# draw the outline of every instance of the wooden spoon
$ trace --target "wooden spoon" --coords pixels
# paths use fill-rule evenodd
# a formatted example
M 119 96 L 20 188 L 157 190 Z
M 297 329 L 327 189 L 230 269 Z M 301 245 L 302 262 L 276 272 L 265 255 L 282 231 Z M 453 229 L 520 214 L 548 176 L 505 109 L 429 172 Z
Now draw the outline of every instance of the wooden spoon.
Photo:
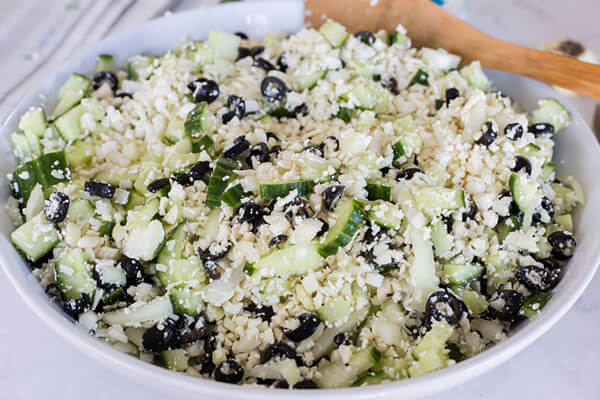
M 317 27 L 330 18 L 344 24 L 352 32 L 363 30 L 376 31 L 382 29 L 392 32 L 399 23 L 405 27 L 414 45 L 418 47 L 442 47 L 452 53 L 460 55 L 465 64 L 478 59 L 484 67 L 507 71 L 571 90 L 580 94 L 600 99 L 600 66 L 551 53 L 515 45 L 493 38 L 480 32 L 428 0 L 305 0 L 306 20 L 309 25 Z

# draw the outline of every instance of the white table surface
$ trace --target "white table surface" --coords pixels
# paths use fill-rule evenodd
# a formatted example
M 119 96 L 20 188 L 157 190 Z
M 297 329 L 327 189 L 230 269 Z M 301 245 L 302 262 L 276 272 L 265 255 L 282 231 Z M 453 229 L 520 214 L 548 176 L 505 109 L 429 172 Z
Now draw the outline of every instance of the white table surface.
M 127 29 L 168 10 L 175 12 L 200 6 L 208 1 L 174 0 L 115 1 L 105 0 L 25 0 L 17 1 L 1 0 L 2 12 L 0 16 L 0 52 L 3 56 L 0 67 L 0 120 L 4 120 L 10 110 L 23 95 L 64 60 L 87 43 L 92 43 L 112 33 Z M 164 395 L 127 379 L 115 369 L 110 369 L 90 359 L 56 335 L 30 312 L 0 271 L 0 307 L 3 317 L 0 325 L 0 399 L 25 400 L 36 399 L 61 400 L 76 399 L 97 400 L 111 398 L 134 400 L 165 399 Z M 600 353 L 600 277 L 596 276 L 587 290 L 569 313 L 541 339 L 508 362 L 482 376 L 433 398 L 469 400 L 482 399 L 496 400 L 517 399 L 600 399 L 598 360 Z M 582 41 L 600 55 L 600 6 L 597 0 L 466 0 L 464 16 L 467 21 L 489 34 L 520 44 L 536 47 L 549 41 L 570 38 Z M 577 98 L 572 102 L 590 123 L 595 104 L 591 99 Z

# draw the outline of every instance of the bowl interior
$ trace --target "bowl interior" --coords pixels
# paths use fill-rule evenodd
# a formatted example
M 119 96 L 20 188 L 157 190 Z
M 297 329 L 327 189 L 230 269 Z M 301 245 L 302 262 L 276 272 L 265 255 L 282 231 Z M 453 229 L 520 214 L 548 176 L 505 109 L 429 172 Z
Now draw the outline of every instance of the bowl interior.
M 579 209 L 575 216 L 575 231 L 578 247 L 552 300 L 535 320 L 521 326 L 505 341 L 477 356 L 447 369 L 416 379 L 366 388 L 311 392 L 311 396 L 322 398 L 354 399 L 391 396 L 420 397 L 456 385 L 489 369 L 506 360 L 532 342 L 553 325 L 573 304 L 588 284 L 597 266 L 600 252 L 600 242 L 595 239 L 595 228 L 600 225 L 600 212 L 593 205 L 600 203 L 600 182 L 595 175 L 600 169 L 600 149 L 591 131 L 577 111 L 552 88 L 529 79 L 503 72 L 489 70 L 489 74 L 495 87 L 516 100 L 527 110 L 535 108 L 538 98 L 556 97 L 572 112 L 572 122 L 566 130 L 556 135 L 557 146 L 555 157 L 560 173 L 576 176 L 586 191 L 588 205 Z M 4 204 L 9 195 L 7 176 L 16 166 L 10 153 L 9 134 L 17 128 L 19 116 L 31 106 L 43 104 L 52 109 L 58 89 L 73 71 L 88 73 L 94 68 L 96 54 L 111 53 L 119 64 L 131 55 L 139 53 L 157 54 L 175 46 L 185 38 L 204 39 L 209 30 L 244 31 L 252 37 L 262 37 L 267 31 L 282 30 L 294 32 L 302 28 L 304 12 L 302 2 L 277 2 L 273 1 L 230 4 L 196 10 L 157 19 L 128 32 L 111 37 L 70 60 L 58 71 L 47 79 L 38 89 L 23 100 L 4 123 L 0 132 L 0 170 L 2 177 L 0 188 L 0 203 Z M 272 398 L 303 398 L 302 393 L 246 388 L 193 378 L 150 365 L 123 354 L 91 338 L 81 329 L 76 328 L 48 298 L 10 243 L 11 223 L 3 206 L 0 212 L 0 262 L 10 280 L 24 300 L 36 314 L 60 334 L 88 354 L 139 380 L 172 393 L 210 393 L 213 397 L 227 399 L 242 396 L 247 399 Z

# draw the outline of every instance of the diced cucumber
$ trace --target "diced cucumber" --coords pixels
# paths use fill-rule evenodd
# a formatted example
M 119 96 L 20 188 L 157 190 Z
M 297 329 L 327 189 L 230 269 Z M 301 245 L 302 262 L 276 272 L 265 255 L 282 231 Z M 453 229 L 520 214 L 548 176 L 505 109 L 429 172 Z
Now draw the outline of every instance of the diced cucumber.
M 95 268 L 98 274 L 100 281 L 104 284 L 119 286 L 125 286 L 127 280 L 125 272 L 122 268 L 113 265 L 107 264 L 97 264 Z
M 201 153 L 202 151 L 206 151 L 208 155 L 212 158 L 214 158 L 217 150 L 214 142 L 209 136 L 205 135 L 198 140 L 191 143 L 191 151 L 194 153 Z
M 65 251 L 57 261 L 54 268 L 56 281 L 63 294 L 64 298 L 69 300 L 79 298 L 82 294 L 86 294 L 92 298 L 96 288 L 96 282 L 92 277 L 91 268 L 87 261 L 87 257 L 81 249 L 77 248 L 73 248 Z
M 18 160 L 22 161 L 26 159 L 34 158 L 37 157 L 33 155 L 28 142 L 27 138 L 24 134 L 13 132 L 11 135 L 11 140 L 13 147 L 13 153 Z
M 68 165 L 73 168 L 88 164 L 91 161 L 94 154 L 94 150 L 92 145 L 88 143 L 81 140 L 76 140 L 68 145 L 65 150 L 65 154 L 66 160 Z
M 519 154 L 525 157 L 529 157 L 533 156 L 542 149 L 534 143 L 530 143 L 525 146 L 519 151 Z
M 78 104 L 87 94 L 87 89 L 91 83 L 90 79 L 80 74 L 74 73 L 61 88 L 58 94 L 58 102 L 51 118 L 55 119 Z
M 362 323 L 369 313 L 369 307 L 363 307 L 350 314 L 349 319 L 338 326 L 336 326 L 325 328 L 323 332 L 314 343 L 310 349 L 316 359 L 317 359 L 329 353 L 335 347 L 334 338 L 341 333 L 349 333 Z M 310 338 L 302 342 L 301 345 L 310 340 Z
M 141 163 L 141 167 L 139 173 L 135 177 L 133 184 L 134 189 L 138 191 L 139 193 L 143 194 L 148 193 L 147 186 L 152 180 L 151 176 L 158 176 L 160 173 L 160 166 L 157 162 L 153 161 L 145 161 Z M 114 172 L 109 171 L 108 174 L 114 174 Z M 115 178 L 120 180 L 120 176 L 116 176 Z M 95 179 L 100 179 L 100 176 Z
M 410 268 L 410 275 L 414 285 L 414 290 L 412 302 L 413 307 L 420 311 L 424 311 L 426 302 L 429 295 L 437 289 L 439 281 L 436 275 L 436 271 L 432 246 L 431 242 L 426 238 L 424 230 L 410 226 L 408 232 L 414 255 L 414 259 Z
M 101 226 L 99 231 L 100 235 L 105 236 L 107 236 L 112 239 L 112 235 L 114 228 L 116 224 L 115 221 L 103 221 L 102 226 Z
M 419 69 L 415 74 L 409 83 L 409 87 L 410 87 L 416 84 L 419 84 L 423 86 L 429 86 L 429 74 L 423 69 Z
M 441 187 L 424 187 L 413 190 L 413 194 L 417 205 L 420 209 L 457 209 L 465 207 L 464 191 L 460 189 L 452 189 Z
M 172 315 L 173 311 L 170 299 L 166 295 L 153 300 L 149 303 L 141 304 L 135 303 L 128 307 L 117 310 L 104 313 L 101 317 L 102 320 L 109 324 L 114 325 L 137 326 L 142 323 L 160 321 Z
M 561 214 L 568 213 L 572 211 L 576 204 L 576 196 L 573 190 L 562 184 L 563 183 L 554 182 L 550 184 L 550 186 L 554 192 L 553 205 L 555 210 L 555 214 Z
M 557 176 L 557 179 L 571 188 L 575 196 L 575 201 L 583 205 L 587 204 L 586 203 L 586 199 L 584 190 L 580 183 L 572 176 Z
M 543 308 L 552 296 L 552 292 L 537 292 L 526 299 L 523 303 L 520 310 L 520 315 L 530 318 L 538 314 Z
M 22 209 L 22 213 L 26 221 L 30 220 L 36 215 L 43 211 L 45 203 L 45 200 L 41 185 L 37 184 L 34 189 L 33 189 L 25 207 Z
M 222 196 L 222 201 L 232 207 L 237 207 L 241 205 L 241 201 L 245 193 L 241 184 L 237 184 L 225 191 Z
M 366 110 L 375 110 L 379 112 L 383 112 L 387 109 L 387 105 L 390 93 L 382 88 L 376 88 L 359 85 L 355 85 L 349 92 L 341 96 L 342 100 L 348 101 L 352 101 L 357 109 Z
M 175 118 L 170 119 L 165 132 L 165 138 L 168 142 L 172 144 L 177 143 L 182 140 L 186 132 L 184 123 L 186 122 L 183 119 L 175 117 Z M 188 115 L 188 118 L 192 113 L 191 111 Z
M 332 47 L 337 48 L 341 47 L 349 36 L 344 26 L 332 20 L 328 20 L 327 22 L 320 27 L 319 31 L 327 41 Z
M 336 222 L 328 231 L 323 244 L 319 246 L 318 253 L 325 257 L 336 254 L 340 247 L 345 247 L 352 239 L 358 230 L 363 220 L 364 214 L 363 207 L 361 203 L 355 200 L 349 199 L 342 199 L 336 206 L 334 212 L 336 218 Z
M 356 75 L 367 78 L 371 79 L 372 78 L 374 74 L 373 69 L 369 66 L 361 62 L 355 61 L 354 66 L 354 71 Z
M 375 373 L 368 373 L 357 380 L 351 385 L 354 387 L 377 385 L 387 381 L 393 380 L 383 371 L 379 371 Z
M 261 198 L 266 199 L 275 199 L 287 196 L 291 192 L 295 190 L 297 191 L 297 196 L 304 196 L 312 191 L 312 182 L 304 180 L 300 180 L 302 181 L 279 183 L 263 183 L 259 185 L 259 190 Z
M 509 281 L 513 276 L 513 266 L 505 260 L 505 256 L 501 254 L 491 254 L 486 257 L 486 276 L 488 283 L 488 287 L 493 290 L 498 289 L 503 284 Z
M 170 289 L 169 296 L 174 310 L 178 313 L 194 316 L 201 312 L 204 306 L 202 297 L 202 293 L 199 288 L 197 288 L 190 286 L 184 286 L 180 287 L 174 287 Z M 176 260 L 182 263 L 188 263 L 188 260 Z
M 94 98 L 81 100 L 81 104 L 74 107 L 63 114 L 57 119 L 55 120 L 54 124 L 58 132 L 65 141 L 69 142 L 79 138 L 82 133 L 81 119 L 84 114 L 89 113 L 95 121 L 100 121 L 104 116 L 104 111 L 98 100 Z
M 44 111 L 41 107 L 36 107 L 28 110 L 21 118 L 19 124 L 19 129 L 26 133 L 32 134 L 40 138 L 44 136 L 47 128 L 47 124 L 46 117 Z
M 170 350 L 162 351 L 159 356 L 161 364 L 168 369 L 176 371 L 183 372 L 189 368 L 189 359 L 184 349 L 174 349 Z
M 366 348 L 358 351 L 354 353 L 351 357 L 349 362 L 349 366 L 359 375 L 374 367 L 378 363 L 381 358 L 381 354 L 374 345 L 370 345 Z
M 189 112 L 184 123 L 185 134 L 193 138 L 197 138 L 207 133 L 211 133 L 216 127 L 216 121 L 214 115 L 209 111 L 207 102 L 202 102 Z M 176 139 L 174 131 L 171 138 Z
M 515 231 L 519 229 L 520 225 L 519 219 L 515 216 L 509 216 L 502 220 L 496 225 L 495 230 L 497 232 L 498 238 L 499 243 L 502 243 L 508 234 Z
M 470 85 L 481 90 L 485 91 L 489 90 L 491 84 L 489 80 L 483 71 L 481 65 L 479 61 L 473 61 L 472 63 L 464 67 L 460 70 L 460 74 L 465 78 Z
M 285 276 L 299 274 L 303 274 L 313 270 L 318 267 L 323 263 L 323 259 L 319 253 L 317 246 L 313 243 L 300 243 L 281 249 L 276 249 L 259 259 L 254 266 L 257 272 L 264 276 Z
M 270 361 L 264 364 L 257 365 L 247 371 L 247 376 L 265 379 L 271 379 L 281 381 L 286 381 L 291 388 L 294 385 L 302 379 L 300 371 L 294 359 L 284 359 L 279 361 Z
M 206 205 L 214 207 L 219 207 L 221 203 L 221 197 L 229 184 L 236 176 L 234 170 L 240 168 L 239 162 L 221 157 L 217 162 L 209 180 L 206 196 Z
M 371 201 L 380 200 L 386 201 L 390 201 L 391 197 L 391 187 L 389 186 L 373 182 L 368 182 L 365 188 L 368 194 L 367 198 Z
M 509 180 L 509 186 L 514 200 L 520 210 L 524 213 L 523 218 L 523 230 L 526 231 L 530 226 L 534 209 L 540 204 L 541 198 L 538 185 L 534 181 L 529 179 L 525 176 L 512 173 Z
M 75 222 L 80 221 L 94 214 L 94 207 L 90 200 L 84 199 L 75 199 L 70 203 L 68 211 L 67 218 L 69 222 Z
M 353 111 L 352 109 L 346 107 L 340 106 L 338 111 L 337 114 L 336 114 L 331 117 L 337 118 L 342 120 L 346 123 L 350 123 L 351 119 L 352 119 Z
M 419 376 L 446 367 L 449 358 L 445 351 L 446 342 L 453 333 L 452 327 L 447 322 L 435 322 L 432 327 L 416 346 L 412 353 L 415 361 L 408 369 L 410 377 Z
M 136 181 L 138 174 L 130 172 L 128 169 L 115 168 L 111 168 L 111 169 L 100 172 L 94 176 L 94 180 L 108 183 L 116 187 L 121 187 L 123 182 L 127 182 L 130 184 Z
M 136 81 L 140 79 L 147 79 L 148 75 L 147 71 L 148 67 L 152 64 L 152 58 L 142 55 L 135 55 L 126 61 L 125 65 L 125 69 L 128 75 L 128 79 Z
M 566 230 L 566 231 L 573 232 L 573 222 L 571 214 L 562 214 L 564 215 L 559 215 L 554 218 L 556 223 Z
M 64 151 L 45 154 L 34 160 L 27 162 L 19 167 L 12 175 L 12 183 L 16 198 L 22 199 L 22 204 L 26 204 L 31 192 L 37 184 L 41 185 L 43 190 L 46 191 L 58 183 L 70 180 L 70 171 L 67 166 Z
M 376 365 L 379 361 L 381 357 L 380 353 L 372 344 L 366 348 L 355 352 L 351 357 L 347 366 L 340 361 L 336 361 L 325 365 L 319 368 L 319 375 L 314 379 L 320 388 L 332 388 L 345 387 L 349 386 L 356 381 L 357 377 Z
M 114 65 L 113 56 L 109 54 L 100 54 L 102 55 L 98 55 L 94 71 L 96 73 L 103 71 L 113 71 L 114 69 Z
M 333 300 L 327 303 L 322 307 L 316 310 L 315 311 L 316 315 L 324 321 L 334 323 L 338 321 L 345 320 L 353 312 L 353 308 L 350 303 L 342 297 L 338 297 Z
M 487 310 L 489 305 L 487 300 L 486 300 L 485 296 L 471 289 L 465 288 L 453 288 L 453 291 L 455 291 L 471 312 L 474 317 L 478 317 L 482 313 Z
M 29 260 L 35 262 L 46 254 L 60 242 L 60 236 L 53 224 L 49 222 L 44 218 L 43 213 L 40 213 L 19 227 L 11 233 L 11 240 L 16 247 L 24 253 Z
M 302 179 L 316 183 L 322 183 L 330 181 L 335 177 L 338 171 L 333 168 L 326 162 L 314 160 L 311 159 L 303 163 L 301 174 Z
M 394 166 L 399 167 L 405 162 L 410 159 L 415 155 L 419 153 L 422 145 L 421 139 L 419 135 L 416 131 L 408 131 L 400 136 L 397 142 L 392 145 L 392 149 L 394 154 L 393 163 Z
M 399 207 L 389 202 L 382 201 L 378 201 L 370 204 L 366 215 L 368 219 L 387 229 L 399 230 L 402 223 L 402 217 L 403 215 Z
M 532 123 L 549 123 L 553 125 L 556 133 L 557 132 L 565 128 L 568 124 L 571 118 L 570 114 L 562 104 L 556 100 L 551 98 L 539 100 L 537 109 L 532 112 Z
M 157 277 L 164 287 L 186 285 L 197 287 L 205 281 L 204 271 L 200 259 L 196 257 L 183 258 L 183 252 L 185 245 L 187 236 L 185 223 L 182 222 L 171 232 L 158 254 L 157 263 L 165 267 L 165 270 L 157 268 Z
M 431 223 L 429 226 L 431 230 L 431 239 L 433 243 L 435 255 L 438 257 L 443 257 L 452 249 L 453 245 L 453 239 L 452 235 L 448 234 L 447 228 L 445 223 L 441 220 L 437 220 L 435 223 Z
M 302 75 L 297 78 L 297 85 L 300 91 L 313 89 L 317 85 L 319 80 L 323 79 L 327 73 L 327 70 L 321 70 L 308 74 Z
M 550 180 L 552 177 L 552 175 L 556 166 L 556 164 L 552 162 L 546 162 L 542 167 L 542 169 L 540 173 L 539 178 L 542 182 L 546 182 Z
M 208 35 L 207 44 L 212 49 L 215 56 L 218 57 L 233 61 L 237 58 L 238 52 L 238 48 L 240 45 L 241 39 L 237 35 L 215 30 L 210 30 Z
M 460 56 L 448 53 L 444 48 L 433 49 L 425 47 L 421 49 L 421 57 L 425 63 L 427 65 L 432 69 L 437 71 L 444 72 L 458 67 L 461 59 Z
M 459 285 L 463 285 L 476 278 L 481 275 L 484 271 L 484 266 L 477 264 L 446 264 L 443 266 L 442 277 L 442 281 L 444 284 Z

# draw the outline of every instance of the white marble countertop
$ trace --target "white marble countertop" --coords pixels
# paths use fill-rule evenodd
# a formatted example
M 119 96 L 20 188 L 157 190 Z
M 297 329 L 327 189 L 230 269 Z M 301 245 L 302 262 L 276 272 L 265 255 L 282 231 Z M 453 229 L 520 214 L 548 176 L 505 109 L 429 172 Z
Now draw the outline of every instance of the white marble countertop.
M 40 0 L 23 0 L 18 2 L 3 1 L 3 11 L 0 17 L 0 53 L 4 56 L 0 68 L 0 117 L 2 121 L 20 97 L 67 57 L 87 43 L 92 43 L 111 33 L 132 27 L 167 10 L 177 11 L 196 7 L 208 1 L 176 0 L 113 1 L 107 0 L 65 0 L 48 2 Z M 116 370 L 107 368 L 85 356 L 55 334 L 31 313 L 0 271 L 0 307 L 4 316 L 0 328 L 0 398 L 18 400 L 41 399 L 76 399 L 97 400 L 111 398 L 134 400 L 164 399 L 164 395 L 127 379 Z M 552 399 L 600 399 L 600 380 L 597 376 L 600 341 L 596 339 L 600 330 L 600 276 L 596 276 L 582 297 L 565 317 L 541 339 L 505 364 L 466 384 L 450 390 L 434 398 L 469 400 L 481 399 L 498 400 L 531 398 Z M 600 8 L 596 0 L 466 0 L 464 18 L 479 29 L 499 38 L 534 47 L 550 41 L 570 38 L 581 41 L 600 55 Z M 572 102 L 590 123 L 595 104 L 591 99 L 577 98 Z

